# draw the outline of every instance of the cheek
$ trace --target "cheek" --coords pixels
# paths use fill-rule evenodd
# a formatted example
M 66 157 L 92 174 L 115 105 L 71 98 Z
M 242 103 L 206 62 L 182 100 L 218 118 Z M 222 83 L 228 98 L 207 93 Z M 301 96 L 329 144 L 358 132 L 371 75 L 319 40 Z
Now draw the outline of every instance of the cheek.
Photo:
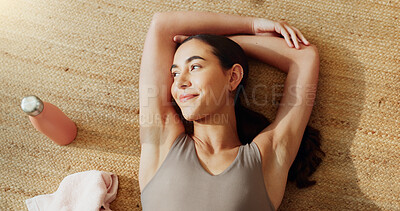
M 226 91 L 226 85 L 224 79 L 225 78 L 219 77 L 213 77 L 215 78 L 211 78 L 202 84 L 203 91 L 205 92 L 206 97 L 208 100 L 208 102 L 214 102 L 217 104 L 221 103 L 223 101 L 221 101 Z
M 214 85 L 212 81 L 213 80 L 208 77 L 198 77 L 193 80 L 192 81 L 192 85 L 195 90 L 199 92 L 203 95 L 207 95 Z
M 174 82 L 171 86 L 171 87 L 170 91 L 173 98 L 175 99 L 175 95 L 176 93 L 175 88 L 176 90 L 175 85 L 175 84 Z

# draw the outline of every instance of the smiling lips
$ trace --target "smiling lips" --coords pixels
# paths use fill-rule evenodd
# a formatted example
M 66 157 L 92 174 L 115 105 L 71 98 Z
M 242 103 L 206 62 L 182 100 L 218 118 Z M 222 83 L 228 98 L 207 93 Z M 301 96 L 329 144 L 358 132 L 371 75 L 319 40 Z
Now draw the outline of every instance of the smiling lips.
M 193 98 L 198 96 L 198 94 L 183 94 L 179 96 L 179 100 L 182 102 L 185 102 Z

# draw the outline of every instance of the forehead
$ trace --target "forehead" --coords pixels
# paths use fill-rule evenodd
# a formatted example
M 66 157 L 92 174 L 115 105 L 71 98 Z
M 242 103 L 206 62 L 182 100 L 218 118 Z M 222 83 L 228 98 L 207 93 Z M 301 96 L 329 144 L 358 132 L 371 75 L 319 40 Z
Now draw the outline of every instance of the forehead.
M 179 47 L 175 53 L 174 58 L 174 63 L 177 62 L 183 62 L 188 58 L 194 55 L 200 56 L 206 59 L 206 60 L 211 59 L 215 56 L 212 52 L 212 47 L 207 44 L 203 42 L 198 40 L 193 39 L 186 42 L 180 46 Z

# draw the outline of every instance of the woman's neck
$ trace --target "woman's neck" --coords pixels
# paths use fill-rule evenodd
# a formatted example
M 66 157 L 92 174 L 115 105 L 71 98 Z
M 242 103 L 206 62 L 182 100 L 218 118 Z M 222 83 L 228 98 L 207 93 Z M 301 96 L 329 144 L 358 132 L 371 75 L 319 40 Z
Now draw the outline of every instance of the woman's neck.
M 218 154 L 219 152 L 226 151 L 241 145 L 237 132 L 236 123 L 235 111 L 233 106 L 228 106 L 230 107 L 225 108 L 223 112 L 212 114 L 206 117 L 199 120 L 193 122 L 194 129 L 193 138 L 197 145 L 203 150 L 212 154 Z

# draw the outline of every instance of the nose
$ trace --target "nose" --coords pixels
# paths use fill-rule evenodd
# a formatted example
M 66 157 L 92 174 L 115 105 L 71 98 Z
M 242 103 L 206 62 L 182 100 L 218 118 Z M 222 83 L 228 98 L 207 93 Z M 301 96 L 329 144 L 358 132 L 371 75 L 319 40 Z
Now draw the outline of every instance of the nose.
M 185 88 L 190 87 L 191 85 L 190 79 L 187 75 L 187 73 L 182 73 L 177 79 L 177 87 L 182 89 Z

